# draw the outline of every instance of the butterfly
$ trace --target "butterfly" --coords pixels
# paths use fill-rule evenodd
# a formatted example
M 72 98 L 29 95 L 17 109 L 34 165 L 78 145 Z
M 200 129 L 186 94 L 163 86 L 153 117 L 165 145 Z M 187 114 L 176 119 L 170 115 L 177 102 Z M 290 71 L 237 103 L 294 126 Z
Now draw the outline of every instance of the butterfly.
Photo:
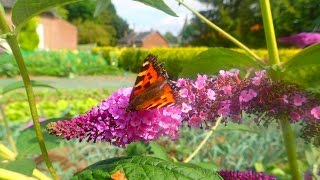
M 136 80 L 129 99 L 129 104 L 127 108 L 126 107 L 126 112 L 145 110 L 150 109 L 159 108 L 175 104 L 177 101 L 177 88 L 174 83 L 170 80 L 168 75 L 163 66 L 164 65 L 157 62 L 157 56 L 149 54 L 145 59 Z

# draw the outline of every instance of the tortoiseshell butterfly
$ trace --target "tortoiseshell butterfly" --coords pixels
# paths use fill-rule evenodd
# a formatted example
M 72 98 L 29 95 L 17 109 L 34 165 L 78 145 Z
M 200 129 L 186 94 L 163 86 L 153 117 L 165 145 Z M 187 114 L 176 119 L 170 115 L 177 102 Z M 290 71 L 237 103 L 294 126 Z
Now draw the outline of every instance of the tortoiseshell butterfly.
M 138 75 L 134 86 L 129 99 L 129 104 L 126 110 L 127 112 L 157 108 L 159 108 L 175 104 L 177 97 L 177 89 L 175 85 L 169 78 L 167 73 L 164 69 L 163 64 L 159 64 L 157 61 L 157 56 L 149 54 L 145 59 L 143 64 Z

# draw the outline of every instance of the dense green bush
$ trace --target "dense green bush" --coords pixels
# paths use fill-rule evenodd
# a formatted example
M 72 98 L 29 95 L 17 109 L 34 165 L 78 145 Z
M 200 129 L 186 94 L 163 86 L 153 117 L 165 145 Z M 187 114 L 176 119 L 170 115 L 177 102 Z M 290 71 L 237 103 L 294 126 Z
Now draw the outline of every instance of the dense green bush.
M 122 72 L 118 68 L 110 66 L 101 55 L 84 52 L 62 51 L 24 51 L 23 54 L 25 58 L 25 62 L 29 72 L 32 75 L 38 75 L 61 76 L 59 77 L 68 76 L 71 74 L 84 75 L 97 75 L 114 74 L 118 74 Z M 12 56 L 3 53 L 0 57 L 1 60 L 0 65 L 0 76 L 13 76 L 18 74 L 18 70 L 15 62 Z
M 22 49 L 27 50 L 33 50 L 37 48 L 40 41 L 39 37 L 36 31 L 39 19 L 36 17 L 30 20 L 22 27 L 20 32 L 18 38 L 19 43 Z
M 164 62 L 166 70 L 171 78 L 176 79 L 181 71 L 183 67 L 183 63 L 186 63 L 191 60 L 200 53 L 208 49 L 207 47 L 199 47 L 197 48 L 193 47 L 161 48 L 146 49 L 140 48 L 122 48 L 102 47 L 98 47 L 91 50 L 95 54 L 101 54 L 106 60 L 111 59 L 110 54 L 114 53 L 117 54 L 118 59 L 119 63 L 118 62 L 118 67 L 125 69 L 123 70 L 131 71 L 137 73 L 139 70 L 142 63 L 144 59 L 148 53 L 152 53 L 158 55 L 159 61 Z M 279 51 L 282 61 L 285 61 L 299 51 L 298 49 L 283 49 Z M 264 49 L 258 49 L 253 51 L 265 60 L 267 60 L 267 56 L 268 52 Z M 243 50 L 237 49 L 233 50 L 244 52 Z

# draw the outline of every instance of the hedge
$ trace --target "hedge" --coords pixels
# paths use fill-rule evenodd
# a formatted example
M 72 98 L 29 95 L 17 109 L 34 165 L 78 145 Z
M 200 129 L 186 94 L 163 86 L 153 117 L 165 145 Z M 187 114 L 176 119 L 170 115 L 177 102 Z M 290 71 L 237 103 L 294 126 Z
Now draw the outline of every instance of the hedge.
M 183 63 L 187 63 L 200 53 L 208 49 L 207 47 L 187 47 L 165 48 L 155 48 L 151 49 L 137 48 L 125 48 L 103 47 L 97 47 L 92 49 L 92 54 L 101 54 L 105 59 L 111 63 L 114 62 L 113 64 L 118 64 L 118 67 L 125 69 L 123 70 L 131 71 L 136 73 L 138 72 L 143 61 L 147 54 L 152 53 L 158 55 L 159 62 L 164 62 L 166 70 L 171 78 L 176 79 L 182 70 Z M 299 49 L 280 49 L 279 53 L 282 61 L 285 61 L 299 51 Z M 268 52 L 264 49 L 257 49 L 253 50 L 257 55 L 261 57 L 266 61 Z M 242 49 L 234 49 L 233 50 L 245 53 Z
M 118 74 L 123 73 L 117 67 L 113 67 L 108 64 L 102 56 L 97 54 L 93 54 L 89 52 L 65 51 L 22 51 L 23 55 L 25 59 L 25 62 L 30 75 L 36 75 L 58 76 L 62 77 L 69 76 L 73 74 L 82 75 L 91 75 L 114 74 Z M 17 65 L 13 58 L 11 54 L 0 54 L 0 76 L 9 76 L 9 77 L 18 75 L 19 73 Z
M 137 73 L 138 72 L 143 61 L 147 54 L 152 53 L 158 55 L 159 62 L 164 62 L 166 70 L 167 70 L 169 75 L 172 79 L 176 79 L 181 71 L 182 71 L 183 63 L 187 63 L 200 53 L 208 49 L 207 47 L 191 47 L 159 48 L 148 49 L 138 48 L 128 48 L 106 47 L 98 47 L 93 49 L 92 48 L 92 53 L 87 52 L 67 51 L 24 51 L 23 53 L 28 70 L 31 75 L 65 76 L 69 76 L 73 74 L 80 75 L 104 75 L 109 74 L 119 75 L 123 74 L 123 70 L 130 71 Z M 12 56 L 7 54 L 2 54 L 0 57 L 0 76 L 16 76 L 19 72 L 16 64 L 14 61 Z M 299 51 L 298 49 L 281 49 L 280 54 L 281 60 L 284 61 Z M 267 57 L 267 51 L 263 49 L 252 50 L 261 57 Z M 235 49 L 234 50 L 243 52 L 243 50 Z

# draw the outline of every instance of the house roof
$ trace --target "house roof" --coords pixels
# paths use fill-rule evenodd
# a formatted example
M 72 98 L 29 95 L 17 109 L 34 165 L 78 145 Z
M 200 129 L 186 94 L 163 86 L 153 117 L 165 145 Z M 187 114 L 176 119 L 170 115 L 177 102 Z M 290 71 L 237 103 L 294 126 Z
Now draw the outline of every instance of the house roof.
M 15 0 L 0 0 L 0 2 L 4 7 L 5 8 L 12 8 L 12 7 L 15 2 Z
M 119 40 L 120 43 L 135 42 L 135 43 L 138 42 L 142 42 L 144 38 L 145 38 L 153 32 L 155 31 L 146 31 L 148 32 L 143 32 L 137 33 L 133 32 L 124 37 Z

